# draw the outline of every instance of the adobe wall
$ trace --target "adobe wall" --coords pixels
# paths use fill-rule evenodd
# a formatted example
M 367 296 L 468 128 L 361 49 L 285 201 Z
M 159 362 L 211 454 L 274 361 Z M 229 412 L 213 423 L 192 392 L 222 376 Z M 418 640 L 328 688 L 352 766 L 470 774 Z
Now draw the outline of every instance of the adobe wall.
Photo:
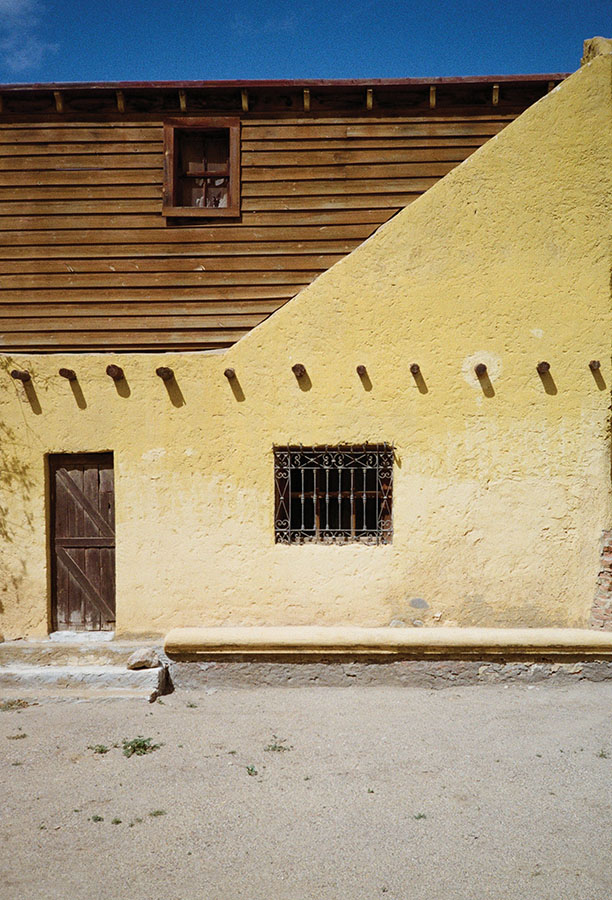
M 612 218 L 612 56 L 596 57 L 234 347 L 222 353 L 22 355 L 1 360 L 0 455 L 1 556 L 0 561 L 0 630 L 7 636 L 43 634 L 49 625 L 45 453 L 113 450 L 115 457 L 117 536 L 117 631 L 124 634 L 165 633 L 170 627 L 187 625 L 320 624 L 385 625 L 396 619 L 409 625 L 588 626 L 596 586 L 601 535 L 611 525 L 610 466 L 610 222 Z M 366 441 L 394 443 L 394 542 L 387 546 L 275 545 L 272 446 L 287 443 L 329 444 Z M 123 366 L 129 389 L 119 391 L 104 370 L 110 361 Z M 159 364 L 173 367 L 179 390 L 168 391 L 154 371 Z M 81 397 L 56 373 L 61 366 L 77 370 Z M 17 366 L 33 373 L 29 393 L 7 373 Z M 296 361 L 305 364 L 311 386 L 304 391 L 290 369 Z M 234 391 L 222 372 L 235 368 L 241 389 Z M 488 366 L 488 381 L 476 378 L 473 367 L 481 361 Z M 367 366 L 370 390 L 355 373 L 358 363 Z M 419 362 L 424 380 L 417 383 L 408 369 Z M 544 378 L 535 369 L 541 359 L 552 364 Z M 591 359 L 601 360 L 599 374 L 589 369 Z

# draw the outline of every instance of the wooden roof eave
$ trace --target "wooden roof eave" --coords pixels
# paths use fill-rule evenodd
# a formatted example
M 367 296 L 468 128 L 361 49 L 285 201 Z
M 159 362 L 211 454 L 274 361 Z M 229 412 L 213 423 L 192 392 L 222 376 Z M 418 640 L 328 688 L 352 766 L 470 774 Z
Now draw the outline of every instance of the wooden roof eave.
M 276 89 L 326 88 L 334 90 L 350 87 L 372 87 L 383 86 L 388 89 L 395 87 L 399 89 L 411 86 L 442 85 L 457 85 L 561 81 L 568 77 L 568 73 L 550 73 L 546 74 L 525 74 L 419 78 L 325 79 L 251 80 L 220 80 L 96 82 L 8 83 L 0 86 L 0 90 L 4 93 L 16 92 L 91 91 L 125 91 L 197 89 L 222 89 L 263 88 Z
M 154 114 L 161 116 L 184 114 L 207 116 L 216 114 L 235 115 L 262 114 L 283 116 L 308 113 L 314 116 L 346 111 L 373 116 L 383 109 L 390 114 L 425 108 L 480 108 L 501 103 L 514 113 L 520 112 L 565 78 L 563 73 L 540 75 L 516 75 L 434 78 L 319 80 L 137 82 L 18 84 L 0 85 L 0 111 L 4 119 L 55 114 L 59 116 L 106 116 L 118 113 L 137 118 Z

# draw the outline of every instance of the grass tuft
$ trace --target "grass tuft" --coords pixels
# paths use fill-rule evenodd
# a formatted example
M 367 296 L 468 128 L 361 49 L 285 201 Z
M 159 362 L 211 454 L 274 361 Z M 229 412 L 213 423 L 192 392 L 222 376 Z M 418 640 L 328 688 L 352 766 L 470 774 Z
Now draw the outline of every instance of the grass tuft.
M 264 747 L 264 751 L 271 752 L 278 752 L 289 751 L 293 749 L 293 747 L 287 745 L 287 741 L 283 738 L 279 738 L 274 734 L 270 743 Z
M 151 738 L 145 738 L 141 736 L 138 736 L 132 740 L 124 739 L 122 743 L 123 755 L 129 758 L 134 755 L 140 756 L 145 755 L 159 749 L 161 745 L 153 743 Z

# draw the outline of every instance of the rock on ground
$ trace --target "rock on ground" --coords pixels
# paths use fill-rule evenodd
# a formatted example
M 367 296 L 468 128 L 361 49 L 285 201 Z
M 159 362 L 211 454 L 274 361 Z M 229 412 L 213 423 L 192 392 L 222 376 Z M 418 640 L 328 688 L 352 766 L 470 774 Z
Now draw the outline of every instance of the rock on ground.
M 130 669 L 155 668 L 160 666 L 161 662 L 155 650 L 151 648 L 143 648 L 136 651 L 127 659 L 127 668 Z

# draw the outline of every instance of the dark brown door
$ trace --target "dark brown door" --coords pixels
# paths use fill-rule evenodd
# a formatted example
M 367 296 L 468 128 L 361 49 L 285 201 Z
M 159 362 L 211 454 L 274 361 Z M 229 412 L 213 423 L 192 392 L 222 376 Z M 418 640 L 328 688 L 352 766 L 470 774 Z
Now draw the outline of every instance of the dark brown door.
M 58 630 L 113 630 L 115 618 L 115 546 L 114 523 L 114 478 L 112 453 L 98 454 L 57 454 L 50 456 L 51 514 L 52 609 L 53 629 Z

